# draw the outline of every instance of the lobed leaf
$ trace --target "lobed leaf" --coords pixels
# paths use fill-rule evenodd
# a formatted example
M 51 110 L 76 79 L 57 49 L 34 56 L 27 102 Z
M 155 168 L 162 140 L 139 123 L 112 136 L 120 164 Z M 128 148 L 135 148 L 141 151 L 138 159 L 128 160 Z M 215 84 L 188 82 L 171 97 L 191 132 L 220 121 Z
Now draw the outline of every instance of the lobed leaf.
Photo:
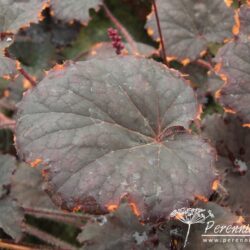
M 208 96 L 214 96 L 216 92 L 217 91 L 221 88 L 224 82 L 222 81 L 220 77 L 213 72 L 209 71 L 203 67 L 194 63 L 189 63 L 189 64 L 181 68 L 180 70 L 184 75 L 185 78 L 190 81 L 191 85 L 196 92 L 198 99 L 199 103 L 203 104 L 208 102 L 207 97 Z
M 242 5 L 239 11 L 239 21 L 238 19 L 239 25 L 239 30 L 240 34 L 246 34 L 246 35 L 250 33 L 250 5 L 244 4 L 246 5 Z
M 224 107 L 231 110 L 236 113 L 242 118 L 244 123 L 250 123 L 250 111 L 249 107 L 250 99 L 250 84 L 249 80 L 250 68 L 250 38 L 247 37 L 243 38 L 238 39 L 228 43 L 219 50 L 215 59 L 216 62 L 218 63 L 217 68 L 218 73 L 222 75 L 226 79 L 226 83 L 219 93 L 219 100 Z
M 221 202 L 224 206 L 228 206 L 231 210 L 233 212 L 239 215 L 242 215 L 246 223 L 250 223 L 250 219 L 249 216 L 250 212 L 249 205 L 250 207 L 249 199 L 248 186 L 249 188 L 250 176 L 249 170 L 248 167 L 245 174 L 241 174 L 233 168 L 229 168 L 230 165 L 220 165 L 220 168 L 228 169 L 223 179 L 222 184 L 225 188 L 227 191 L 228 195 Z
M 116 212 L 107 215 L 99 217 L 93 222 L 89 221 L 84 227 L 82 232 L 78 236 L 78 241 L 85 244 L 83 248 L 84 249 L 102 250 L 106 249 L 137 249 L 145 243 L 148 239 L 148 229 L 146 225 L 142 225 L 138 220 L 131 210 L 131 207 L 127 204 L 122 204 Z
M 56 208 L 46 192 L 44 191 L 43 186 L 43 180 L 40 172 L 36 168 L 31 168 L 25 164 L 20 164 L 17 169 L 15 173 L 12 177 L 11 186 L 11 197 L 18 202 L 21 207 L 53 208 L 54 209 Z
M 39 20 L 39 16 L 43 9 L 47 1 L 43 0 L 24 0 L 20 1 L 16 0 L 0 0 L 0 33 L 16 33 L 21 27 L 25 27 L 31 23 L 37 23 Z
M 212 144 L 216 147 L 219 154 L 219 158 L 216 164 L 217 168 L 220 173 L 220 177 L 222 184 L 226 190 L 226 194 L 223 195 L 222 199 L 218 202 L 224 206 L 229 206 L 233 212 L 243 215 L 246 221 L 249 222 L 249 216 L 250 212 L 249 207 L 249 201 L 247 192 L 249 184 L 249 180 L 250 174 L 249 175 L 250 159 L 250 132 L 249 128 L 244 128 L 241 126 L 241 122 L 236 116 L 230 115 L 223 117 L 215 113 L 214 115 L 206 117 L 203 121 L 202 126 L 203 134 L 210 138 Z M 245 195 L 238 195 L 243 194 Z
M 77 38 L 81 29 L 83 29 L 83 28 L 80 23 L 71 23 L 59 22 L 56 20 L 52 20 L 54 21 L 51 25 L 51 42 L 52 42 L 54 46 L 61 48 L 72 45 L 72 44 Z
M 17 163 L 14 157 L 9 155 L 0 155 L 0 227 L 9 235 L 17 241 L 21 238 L 22 234 L 21 228 L 21 224 L 24 216 L 22 210 L 18 207 L 17 203 L 12 200 L 9 195 L 11 183 L 11 178 L 16 168 Z
M 56 63 L 56 50 L 54 46 L 51 41 L 52 37 L 51 33 L 45 30 L 42 24 L 32 24 L 29 28 L 24 31 L 18 32 L 15 37 L 15 42 L 9 47 L 8 51 L 11 57 L 15 58 L 21 63 L 23 68 L 34 78 L 38 80 L 44 77 L 45 71 L 51 69 Z
M 9 76 L 11 77 L 15 75 L 16 73 L 17 75 L 16 61 L 12 59 L 6 57 L 0 54 L 0 77 L 9 77 Z
M 199 57 L 201 52 L 207 49 L 208 44 L 212 42 L 217 42 L 221 43 L 226 38 L 232 37 L 231 31 L 234 24 L 233 14 L 233 10 L 227 7 L 223 1 L 219 0 L 207 0 L 203 1 L 193 0 L 179 0 L 171 1 L 159 0 L 156 2 L 158 9 L 163 36 L 166 43 L 166 52 L 168 56 L 175 57 L 180 60 L 183 60 L 187 58 L 194 60 Z M 156 41 L 159 37 L 154 11 L 148 17 L 146 28 L 148 29 L 148 33 L 152 35 Z
M 21 240 L 22 235 L 21 224 L 24 218 L 24 216 L 23 212 L 19 207 L 16 202 L 12 200 L 8 195 L 7 197 L 1 198 L 0 201 L 0 228 L 1 228 L 9 235 L 17 241 Z
M 89 9 L 92 8 L 98 9 L 98 7 L 102 2 L 102 0 L 83 0 L 85 1 L 79 0 L 51 0 L 50 2 L 52 10 L 57 18 L 62 20 L 69 21 L 76 20 L 85 23 L 89 20 Z
M 249 128 L 243 128 L 241 125 L 241 120 L 233 115 L 229 114 L 223 116 L 219 114 L 214 114 L 206 117 L 202 122 L 203 135 L 209 138 L 211 142 L 217 150 L 219 154 L 224 157 L 229 157 L 246 161 L 250 163 L 250 132 Z
M 102 60 L 95 59 L 68 65 L 63 70 L 53 70 L 48 75 L 37 87 L 27 93 L 20 105 L 17 117 L 17 147 L 20 156 L 30 162 L 38 158 L 44 160 L 43 168 L 47 178 L 49 191 L 56 202 L 70 209 L 77 207 L 88 211 L 96 208 L 98 203 L 102 210 L 107 210 L 111 204 L 118 205 L 122 196 L 128 196 L 131 201 L 135 203 L 143 219 L 166 216 L 176 206 L 187 200 L 192 200 L 197 194 L 206 196 L 210 195 L 210 189 L 214 176 L 212 165 L 214 160 L 213 150 L 206 142 L 199 137 L 186 132 L 184 128 L 188 128 L 190 121 L 196 116 L 198 107 L 192 90 L 184 81 L 179 74 L 152 60 L 129 56 Z
M 1 198 L 8 193 L 8 186 L 10 185 L 11 181 L 11 177 L 16 168 L 16 162 L 15 158 L 9 155 L 1 155 L 0 153 L 0 198 Z

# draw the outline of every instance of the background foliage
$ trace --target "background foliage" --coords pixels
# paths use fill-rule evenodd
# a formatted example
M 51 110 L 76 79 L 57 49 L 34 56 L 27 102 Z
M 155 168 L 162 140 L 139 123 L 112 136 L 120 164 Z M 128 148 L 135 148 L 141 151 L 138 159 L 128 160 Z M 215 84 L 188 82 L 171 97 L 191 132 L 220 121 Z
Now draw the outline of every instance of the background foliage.
M 184 206 L 201 207 L 212 210 L 220 224 L 249 223 L 249 201 L 248 197 L 250 150 L 250 84 L 249 80 L 250 64 L 250 1 L 235 1 L 209 0 L 202 2 L 194 0 L 156 1 L 165 48 L 160 41 L 160 36 L 154 9 L 150 0 L 94 0 L 83 1 L 65 0 L 40 0 L 32 1 L 0 0 L 0 180 L 0 249 L 17 249 L 22 246 L 26 249 L 182 249 L 187 228 L 176 220 L 169 220 L 169 215 L 177 200 Z M 73 135 L 62 132 L 72 120 L 82 126 L 89 121 L 86 117 L 78 120 L 69 114 L 59 115 L 68 108 L 76 113 L 81 104 L 81 114 L 89 111 L 89 102 L 96 105 L 100 100 L 104 113 L 93 109 L 87 117 L 105 122 L 110 111 L 117 116 L 112 127 L 96 129 L 93 137 L 88 142 L 96 141 L 105 129 L 105 134 L 100 143 L 104 150 L 130 149 L 124 155 L 108 160 L 109 166 L 118 165 L 115 160 L 125 158 L 123 175 L 119 173 L 111 184 L 117 185 L 116 196 L 122 199 L 107 206 L 110 196 L 102 196 L 97 205 L 93 200 L 80 200 L 87 193 L 94 193 L 88 189 L 89 174 L 85 171 L 83 177 L 72 178 L 72 173 L 90 154 L 78 146 L 68 153 L 63 150 L 67 136 L 72 139 Z M 145 151 L 133 155 L 132 147 L 156 142 L 166 144 L 175 153 L 158 152 L 167 168 L 163 174 L 143 171 L 141 166 L 157 163 L 155 145 L 145 147 Z M 150 126 L 155 133 L 158 123 L 153 104 L 155 88 L 160 93 L 159 108 L 168 112 L 161 132 L 155 137 L 148 132 Z M 127 176 L 131 188 L 139 173 L 145 178 L 140 184 L 144 191 L 138 194 L 133 186 L 130 196 L 121 198 L 122 188 L 118 185 L 123 181 L 122 177 Z M 187 249 L 208 249 L 200 243 L 201 228 L 197 227 L 191 233 Z M 69 82 L 84 82 L 88 76 L 92 85 L 82 92 L 68 86 Z M 132 123 L 132 119 L 138 115 L 131 105 L 139 106 L 148 124 L 144 126 L 139 119 Z M 101 186 L 101 171 L 94 179 L 98 185 L 97 191 L 109 194 L 110 186 Z M 116 28 L 122 39 L 112 43 L 109 28 Z M 122 110 L 117 109 L 124 97 L 122 87 L 130 98 Z M 155 200 L 155 194 L 167 189 L 176 189 L 162 195 L 159 205 Z M 57 110 L 53 114 L 39 115 L 46 105 Z M 103 87 L 105 95 L 103 100 L 91 96 L 91 92 L 99 92 Z M 43 131 L 47 135 L 56 128 L 61 134 L 49 135 L 48 140 L 40 140 Z M 139 132 L 137 138 L 120 128 L 116 130 L 117 125 Z M 240 244 L 228 244 L 223 249 L 248 249 Z M 117 42 L 125 45 L 122 55 L 115 54 Z M 66 94 L 75 91 L 83 95 L 79 99 Z M 114 107 L 105 109 L 104 102 L 115 103 Z M 65 178 L 71 179 L 70 186 L 61 185 Z M 82 182 L 80 193 L 75 184 L 78 178 Z M 209 249 L 222 249 L 221 245 L 209 245 Z M 129 168 L 131 158 L 138 168 Z M 94 172 L 99 172 L 99 165 L 93 165 Z M 110 83 L 113 91 L 105 93 Z M 96 150 L 93 158 L 99 158 Z M 122 83 L 126 78 L 128 87 Z M 190 168 L 193 175 L 188 178 Z M 57 101 L 64 95 L 63 102 Z M 86 103 L 86 97 L 93 98 Z M 147 198 L 151 191 L 153 198 Z M 167 84 L 161 86 L 163 79 Z M 148 79 L 149 85 L 143 80 Z M 62 192 L 57 191 L 63 186 Z

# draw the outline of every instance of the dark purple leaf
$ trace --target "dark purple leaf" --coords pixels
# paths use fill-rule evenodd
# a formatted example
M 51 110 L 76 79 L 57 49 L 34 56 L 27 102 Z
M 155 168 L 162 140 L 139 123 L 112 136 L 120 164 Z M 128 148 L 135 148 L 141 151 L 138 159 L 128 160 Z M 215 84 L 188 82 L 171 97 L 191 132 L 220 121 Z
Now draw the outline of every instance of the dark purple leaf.
M 183 67 L 182 67 L 181 71 L 184 75 L 185 78 L 190 81 L 191 85 L 196 91 L 199 103 L 203 104 L 208 102 L 207 101 L 207 96 L 210 95 L 214 96 L 216 92 L 217 91 L 221 88 L 224 82 L 223 82 L 219 76 L 218 76 L 213 72 L 209 71 L 203 67 L 194 63 L 189 63 L 189 64 Z
M 242 5 L 239 11 L 239 31 L 242 35 L 243 34 L 249 35 L 250 33 L 250 5 Z
M 12 200 L 8 195 L 7 197 L 1 198 L 0 201 L 0 228 L 1 228 L 9 235 L 17 241 L 21 240 L 22 235 L 21 224 L 24 218 L 24 216 L 23 212 L 19 207 L 16 202 Z
M 228 114 L 223 116 L 219 114 L 214 114 L 212 115 L 206 116 L 204 120 L 202 121 L 202 125 L 203 135 L 209 138 L 214 146 L 215 146 L 219 154 L 224 157 L 239 159 L 246 161 L 250 163 L 250 128 L 243 128 L 241 125 L 241 120 L 232 114 Z
M 43 180 L 41 174 L 37 169 L 29 167 L 25 164 L 20 164 L 17 169 L 15 173 L 12 177 L 11 188 L 11 196 L 17 201 L 19 205 L 23 207 L 50 208 L 55 209 L 56 207 L 50 199 L 48 195 L 44 190 L 43 186 Z
M 220 174 L 221 184 L 223 188 L 223 192 L 219 196 L 218 202 L 224 206 L 229 206 L 233 212 L 243 215 L 246 221 L 249 222 L 249 216 L 250 212 L 249 207 L 249 198 L 248 193 L 250 177 L 249 171 L 250 163 L 250 129 L 241 127 L 241 121 L 236 116 L 230 115 L 223 117 L 217 114 L 218 115 L 208 116 L 204 120 L 202 126 L 203 134 L 209 138 L 214 146 L 216 146 L 219 156 L 216 166 Z M 217 191 L 221 193 L 220 190 Z
M 34 23 L 39 21 L 39 15 L 42 11 L 47 1 L 45 0 L 21 0 L 23 1 L 17 0 L 0 0 L 0 32 L 16 33 L 21 27 L 27 26 L 31 23 Z
M 49 191 L 56 202 L 70 209 L 77 207 L 86 210 L 94 210 L 98 203 L 102 210 L 107 210 L 113 204 L 118 205 L 122 197 L 126 195 L 131 201 L 135 203 L 140 214 L 145 219 L 149 217 L 160 217 L 168 215 L 175 206 L 192 199 L 197 195 L 209 196 L 211 192 L 211 184 L 214 179 L 213 167 L 214 156 L 212 148 L 202 139 L 185 131 L 183 127 L 188 128 L 190 122 L 197 114 L 197 104 L 192 90 L 176 71 L 169 70 L 164 66 L 152 60 L 127 56 L 103 60 L 91 60 L 68 65 L 64 69 L 51 71 L 45 79 L 35 88 L 27 93 L 20 105 L 17 117 L 17 147 L 20 156 L 30 163 L 38 158 L 43 160 L 44 173 L 47 177 Z
M 241 37 L 241 38 L 230 42 L 223 46 L 218 52 L 215 59 L 218 64 L 217 69 L 218 73 L 222 75 L 225 80 L 226 78 L 226 83 L 218 95 L 220 97 L 219 100 L 225 108 L 237 113 L 243 120 L 244 123 L 250 123 L 250 111 L 249 107 L 250 99 L 250 82 L 249 78 L 250 70 L 250 42 L 249 38 L 245 37 Z
M 7 155 L 0 155 L 0 227 L 9 235 L 16 240 L 18 240 L 21 238 L 22 234 L 20 226 L 23 219 L 23 213 L 21 209 L 17 205 L 8 195 L 10 191 L 11 183 L 11 178 L 17 166 L 16 160 L 13 156 Z
M 65 21 L 69 21 L 76 20 L 85 23 L 89 20 L 89 9 L 93 8 L 98 9 L 100 4 L 102 3 L 102 0 L 86 0 L 82 1 L 70 0 L 52 0 L 50 1 L 51 7 L 56 17 Z
M 11 177 L 16 168 L 16 161 L 14 157 L 9 155 L 0 155 L 0 198 L 4 196 L 8 193 L 9 186 L 11 182 Z
M 224 39 L 232 36 L 231 32 L 234 22 L 232 9 L 228 8 L 222 0 L 207 0 L 203 1 L 193 0 L 173 0 L 175 1 L 158 0 L 157 3 L 160 21 L 164 39 L 166 43 L 166 52 L 168 56 L 175 57 L 180 60 L 188 58 L 192 60 L 196 59 L 202 51 L 206 50 L 209 43 L 218 43 L 223 42 Z M 152 35 L 155 40 L 158 40 L 159 36 L 154 12 L 149 15 L 146 26 L 148 33 Z
M 0 77 L 11 77 L 15 75 L 16 73 L 17 75 L 16 61 L 12 59 L 6 57 L 0 54 Z
M 120 249 L 124 250 L 137 249 L 143 249 L 141 248 L 149 238 L 148 235 L 148 229 L 147 225 L 142 225 L 132 211 L 128 204 L 122 204 L 116 212 L 103 216 L 97 217 L 95 221 L 89 221 L 84 227 L 82 232 L 78 236 L 78 241 L 85 244 L 84 249 L 92 250 L 97 250 Z

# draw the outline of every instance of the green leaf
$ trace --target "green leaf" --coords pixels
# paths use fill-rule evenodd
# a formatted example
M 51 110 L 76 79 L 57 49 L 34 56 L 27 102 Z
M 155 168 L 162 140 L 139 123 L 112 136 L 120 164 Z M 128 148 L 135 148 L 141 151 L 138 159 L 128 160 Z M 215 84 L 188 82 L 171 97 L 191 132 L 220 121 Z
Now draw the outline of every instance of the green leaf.
M 88 53 L 92 46 L 97 43 L 106 41 L 106 42 L 110 41 L 108 37 L 107 32 L 108 28 L 112 26 L 112 24 L 110 20 L 106 18 L 104 11 L 100 10 L 99 12 L 94 14 L 86 27 L 82 27 L 76 40 L 70 47 L 63 50 L 63 54 L 65 58 L 69 59 L 73 59 L 79 55 L 85 52 Z
M 28 161 L 32 161 L 40 157 L 44 162 L 44 170 L 47 177 L 50 192 L 52 196 L 59 204 L 71 209 L 77 206 L 85 210 L 90 210 L 98 204 L 105 211 L 110 204 L 119 204 L 121 198 L 126 194 L 135 202 L 143 218 L 166 216 L 178 204 L 187 200 L 191 200 L 197 195 L 209 196 L 211 192 L 210 187 L 214 178 L 213 167 L 214 155 L 211 147 L 199 137 L 189 133 L 183 128 L 188 128 L 190 121 L 196 116 L 198 107 L 192 90 L 179 74 L 152 60 L 129 56 L 102 60 L 93 60 L 67 65 L 61 70 L 53 70 L 37 87 L 27 93 L 20 105 L 17 117 L 17 147 L 20 156 Z M 93 201 L 92 207 L 89 200 Z
M 56 64 L 56 50 L 54 46 L 51 41 L 51 33 L 45 30 L 42 24 L 32 24 L 29 28 L 24 31 L 19 32 L 15 37 L 15 42 L 9 47 L 8 51 L 12 57 L 17 59 L 21 63 L 23 68 L 31 75 L 35 75 L 36 79 L 40 79 L 43 78 L 45 70 L 49 70 L 52 66 Z

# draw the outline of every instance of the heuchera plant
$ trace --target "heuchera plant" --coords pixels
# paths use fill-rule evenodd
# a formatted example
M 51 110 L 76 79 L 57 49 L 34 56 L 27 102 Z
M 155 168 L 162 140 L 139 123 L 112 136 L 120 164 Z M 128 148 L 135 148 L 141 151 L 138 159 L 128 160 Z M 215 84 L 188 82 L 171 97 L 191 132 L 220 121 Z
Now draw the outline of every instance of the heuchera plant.
M 89 0 L 80 1 L 68 0 L 0 0 L 0 92 L 0 137 L 2 141 L 0 148 L 0 249 L 48 249 L 49 244 L 55 249 L 198 249 L 207 249 L 201 238 L 202 230 L 185 221 L 181 214 L 173 211 L 184 211 L 182 207 L 207 211 L 219 224 L 249 223 L 249 204 L 248 198 L 250 151 L 250 1 L 194 0 L 151 0 L 128 3 L 133 10 L 140 9 L 145 29 L 138 25 L 138 30 L 144 33 L 148 43 L 131 35 L 122 19 L 114 16 L 113 1 Z M 247 245 L 232 243 L 224 249 L 247 249 Z M 63 236 L 43 224 L 50 222 L 53 228 L 65 230 Z M 96 21 L 99 30 L 98 38 L 94 37 L 93 27 Z M 212 250 L 223 249 L 220 244 L 208 246 Z M 192 221 L 205 223 L 205 217 L 198 221 L 193 213 Z M 24 236 L 32 235 L 41 241 L 35 241 Z

